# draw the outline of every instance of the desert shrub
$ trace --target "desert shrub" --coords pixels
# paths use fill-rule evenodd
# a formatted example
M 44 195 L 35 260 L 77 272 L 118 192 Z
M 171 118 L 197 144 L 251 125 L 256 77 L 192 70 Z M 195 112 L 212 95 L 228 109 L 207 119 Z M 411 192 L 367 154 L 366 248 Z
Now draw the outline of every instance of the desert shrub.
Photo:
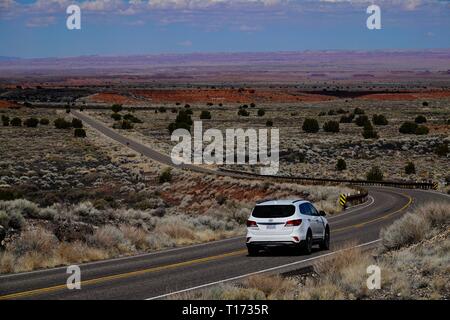
M 335 115 L 336 115 L 336 111 L 332 109 L 328 111 L 328 115 L 332 116 Z
M 399 129 L 399 132 L 405 134 L 414 134 L 416 131 L 418 126 L 416 123 L 407 121 L 402 124 Z
M 10 201 L 6 201 L 0 202 L 0 209 L 4 210 L 9 214 L 12 212 L 16 212 L 23 216 L 27 218 L 40 218 L 40 214 L 39 216 L 40 211 L 39 207 L 34 203 L 28 200 L 24 199 L 17 199 Z
M 167 111 L 166 107 L 162 106 L 158 108 L 158 111 L 161 113 L 166 113 Z
M 365 113 L 363 109 L 356 107 L 358 108 L 355 108 L 353 113 L 356 115 L 361 115 Z
M 161 173 L 159 176 L 159 183 L 171 182 L 172 178 L 171 168 L 165 168 Z
M 211 112 L 206 110 L 203 110 L 200 115 L 200 119 L 211 119 Z
M 383 179 L 383 173 L 379 167 L 374 165 L 366 175 L 366 179 L 369 181 L 382 181 Z
M 351 115 L 345 116 L 346 115 L 341 116 L 340 121 L 340 123 L 352 123 L 352 122 L 354 118 L 354 114 L 349 114 Z
M 272 127 L 273 125 L 273 121 L 271 120 L 267 120 L 266 123 L 267 128 L 268 127 Z
M 355 120 L 355 124 L 358 126 L 362 127 L 367 123 L 369 122 L 369 118 L 365 115 L 362 115 L 358 116 Z
M 111 108 L 111 110 L 115 113 L 117 113 L 123 110 L 123 108 L 121 104 L 113 104 Z
M 246 117 L 250 115 L 250 113 L 246 110 L 244 108 L 240 108 L 238 111 L 238 115 L 240 116 L 244 116 Z
M 121 230 L 114 226 L 110 225 L 105 225 L 96 230 L 90 240 L 91 244 L 101 248 L 108 249 L 108 250 L 117 248 L 122 245 L 126 242 L 123 234 Z
M 83 128 L 83 124 L 81 120 L 76 118 L 73 118 L 72 121 L 72 127 L 75 128 Z
M 39 120 L 35 118 L 29 118 L 24 121 L 24 125 L 28 127 L 37 127 L 38 123 L 39 125 Z
M 449 152 L 448 142 L 444 142 L 444 143 L 439 144 L 435 149 L 434 151 L 437 155 L 445 157 Z
M 141 120 L 132 114 L 129 113 L 125 115 L 124 114 L 123 119 L 133 123 L 142 123 L 142 120 Z
M 252 102 L 250 105 L 251 108 L 255 108 L 256 106 L 256 104 Z
M 60 129 L 66 129 L 71 128 L 72 123 L 67 121 L 63 118 L 56 118 L 58 119 L 54 120 L 54 124 L 55 128 Z
M 122 118 L 122 116 L 120 114 L 116 113 L 112 113 L 111 116 L 112 119 L 116 121 L 120 121 Z
M 326 112 L 322 111 L 320 112 L 319 112 L 318 116 L 321 117 L 326 115 Z
M 384 115 L 380 114 L 381 115 L 374 114 L 372 120 L 375 125 L 387 125 L 388 123 L 388 121 Z
M 10 122 L 10 118 L 8 116 L 4 115 L 1 116 L 1 117 L 3 125 L 4 126 L 9 126 Z
M 325 132 L 330 132 L 335 133 L 339 132 L 339 123 L 336 121 L 327 121 L 323 126 L 323 128 Z
M 133 129 L 133 125 L 130 121 L 124 120 L 120 122 L 120 128 L 125 130 L 129 130 Z
M 362 134 L 365 139 L 376 139 L 379 137 L 377 132 L 374 129 L 370 122 L 371 121 L 365 122 Z
M 16 211 L 12 211 L 8 212 L 4 210 L 0 210 L 0 226 L 2 226 L 6 230 L 11 228 L 17 230 L 21 230 L 25 224 L 25 220 L 23 216 L 18 212 Z
M 14 117 L 10 122 L 11 126 L 21 126 L 22 124 L 22 120 L 20 118 L 16 117 Z
M 87 137 L 86 136 L 86 131 L 84 129 L 80 128 L 76 128 L 74 131 L 74 137 L 83 138 Z
M 193 115 L 193 110 L 191 109 L 186 109 L 185 112 L 187 115 Z
M 441 228 L 447 226 L 450 222 L 450 212 L 448 204 L 440 203 L 431 203 L 418 208 L 413 212 L 408 213 L 396 221 L 391 225 L 381 231 L 382 244 L 385 250 L 394 250 L 420 241 L 425 238 L 430 236 L 434 228 Z
M 265 110 L 263 109 L 258 109 L 257 114 L 260 118 L 261 117 L 265 115 Z
M 14 189 L 10 188 L 0 188 L 0 200 L 4 201 L 17 199 L 22 197 L 22 194 L 18 191 Z
M 422 106 L 426 107 L 430 104 L 426 101 L 424 101 L 423 103 L 422 101 Z
M 50 123 L 49 119 L 45 118 L 41 118 L 43 119 L 40 119 L 40 124 L 43 125 L 48 125 Z
M 419 124 L 426 123 L 427 121 L 426 117 L 422 115 L 418 115 L 415 119 L 415 123 Z
M 346 163 L 344 159 L 340 158 L 340 160 L 339 158 L 336 164 L 336 170 L 338 171 L 342 171 L 346 169 L 347 167 Z
M 408 162 L 406 166 L 405 167 L 405 174 L 415 174 L 416 172 L 415 166 L 413 162 Z
M 419 125 L 416 130 L 415 133 L 417 135 L 425 135 L 429 133 L 429 128 L 423 125 Z
M 348 111 L 345 110 L 341 108 L 340 108 L 335 112 L 338 114 L 344 114 L 348 112 Z
M 190 104 L 185 104 L 184 107 L 185 108 L 187 109 L 191 107 Z M 179 105 L 179 104 L 180 103 L 176 104 Z
M 319 125 L 316 119 L 308 118 L 306 118 L 303 123 L 302 128 L 303 131 L 309 133 L 317 133 L 319 130 Z
M 11 243 L 11 247 L 13 251 L 16 256 L 24 256 L 27 254 L 36 254 L 49 255 L 53 250 L 57 243 L 57 238 L 50 232 L 46 230 L 41 228 L 35 229 L 23 232 L 20 237 L 15 240 Z

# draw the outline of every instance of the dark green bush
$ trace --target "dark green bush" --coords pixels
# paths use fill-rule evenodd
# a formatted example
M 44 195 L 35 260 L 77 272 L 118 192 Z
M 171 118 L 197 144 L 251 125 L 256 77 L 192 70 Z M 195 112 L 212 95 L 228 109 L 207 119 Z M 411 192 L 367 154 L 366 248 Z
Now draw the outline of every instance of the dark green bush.
M 54 124 L 57 129 L 66 129 L 71 128 L 72 125 L 71 122 L 66 121 L 64 118 L 56 118 L 58 119 L 54 120 Z
M 113 113 L 112 115 L 111 113 L 111 118 L 116 121 L 120 121 L 122 118 L 122 116 L 121 115 L 117 113 Z
M 374 129 L 369 120 L 368 122 L 366 122 L 364 126 L 363 132 L 362 134 L 365 139 L 376 139 L 379 137 L 377 132 Z
M 319 130 L 319 125 L 317 120 L 312 118 L 306 118 L 303 123 L 302 128 L 303 131 L 309 133 L 317 133 Z
M 327 121 L 323 126 L 324 131 L 326 132 L 330 132 L 335 133 L 339 132 L 339 123 L 336 121 Z
M 338 171 L 342 171 L 346 169 L 347 167 L 346 163 L 344 159 L 340 158 L 340 160 L 339 158 L 336 164 L 336 170 Z
M 49 119 L 45 118 L 41 118 L 43 119 L 40 119 L 40 124 L 43 125 L 48 125 L 50 123 Z
M 368 124 L 369 120 L 367 116 L 365 115 L 362 115 L 358 116 L 355 120 L 355 124 L 358 126 L 363 127 L 367 122 Z
M 353 113 L 356 115 L 361 115 L 365 113 L 363 109 L 359 108 L 355 108 Z
M 200 115 L 200 119 L 211 119 L 211 112 L 204 110 L 203 110 Z
M 346 115 L 341 116 L 340 121 L 340 123 L 352 123 L 352 122 L 354 118 L 354 114 L 349 114 L 351 115 L 345 116 Z
M 405 174 L 414 174 L 416 173 L 415 166 L 413 162 L 408 162 L 406 166 L 405 167 Z
M 415 123 L 419 124 L 426 123 L 427 121 L 426 117 L 422 115 L 418 115 L 415 119 Z
M 326 115 L 326 112 L 322 111 L 320 112 L 319 112 L 318 116 L 321 117 Z
M 163 170 L 159 176 L 159 183 L 171 182 L 172 178 L 171 168 L 167 168 Z
M 84 138 L 86 137 L 86 133 L 84 129 L 80 128 L 76 128 L 74 131 L 74 136 L 77 137 Z
M 242 108 L 238 110 L 238 115 L 240 116 L 244 116 L 246 117 L 250 115 L 248 111 Z
M 372 120 L 375 126 L 376 125 L 387 125 L 388 123 L 388 121 L 384 115 L 380 114 L 381 115 L 374 114 Z
M 38 123 L 39 125 L 39 120 L 35 118 L 29 118 L 24 121 L 24 125 L 28 127 L 37 127 Z
M 263 109 L 258 109 L 257 114 L 260 118 L 261 117 L 265 115 L 265 110 Z
M 407 121 L 402 124 L 399 129 L 399 132 L 405 134 L 414 134 L 416 131 L 418 126 L 416 123 Z
M 421 126 L 418 126 L 415 132 L 416 135 L 425 135 L 429 133 L 429 128 L 423 125 L 419 125 Z
M 383 173 L 379 167 L 375 166 L 371 168 L 371 169 L 366 175 L 366 179 L 369 181 L 382 181 L 383 179 Z
M 133 129 L 133 125 L 130 121 L 126 120 L 123 120 L 121 123 L 121 129 L 128 130 Z
M 158 111 L 161 113 L 166 113 L 167 109 L 163 106 L 162 106 L 158 108 Z
M 449 150 L 448 143 L 446 142 L 439 144 L 435 149 L 434 151 L 437 155 L 445 157 L 449 152 Z
M 115 113 L 117 113 L 123 110 L 123 106 L 120 104 L 113 104 L 111 108 L 111 110 Z
M 272 127 L 273 125 L 273 121 L 271 120 L 267 120 L 266 123 L 267 128 L 268 127 Z
M 132 114 L 129 113 L 125 115 L 124 114 L 123 119 L 133 123 L 142 123 L 142 121 L 138 118 Z
M 22 124 L 22 120 L 20 118 L 16 117 L 12 119 L 10 123 L 13 126 L 21 126 Z
M 72 127 L 75 128 L 83 128 L 83 124 L 81 120 L 76 118 L 73 118 L 72 121 Z

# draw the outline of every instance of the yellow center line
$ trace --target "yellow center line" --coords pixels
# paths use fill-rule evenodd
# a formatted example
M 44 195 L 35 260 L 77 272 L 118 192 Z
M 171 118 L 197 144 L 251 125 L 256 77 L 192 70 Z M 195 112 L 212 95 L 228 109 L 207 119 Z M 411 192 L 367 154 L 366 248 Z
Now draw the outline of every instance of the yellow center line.
M 181 267 L 222 259 L 228 257 L 236 256 L 247 253 L 247 249 L 243 249 L 218 255 L 195 259 L 172 264 L 149 268 L 125 273 L 91 279 L 89 280 L 81 281 L 81 286 L 91 285 L 109 281 L 127 278 L 144 274 L 151 273 Z M 28 296 L 52 292 L 65 289 L 67 288 L 66 284 L 49 287 L 14 293 L 0 296 L 0 300 L 20 298 Z M 409 195 L 401 194 L 409 199 L 408 203 L 401 208 L 395 211 L 383 216 L 357 224 L 333 230 L 334 232 L 338 232 L 353 228 L 358 228 L 373 222 L 387 218 L 409 207 L 413 200 Z
M 207 262 L 224 258 L 238 255 L 243 254 L 247 252 L 246 248 L 245 250 L 241 250 L 213 256 L 186 261 L 181 262 L 172 264 L 149 268 L 125 273 L 91 279 L 80 282 L 81 286 L 90 285 L 104 282 L 114 280 L 122 279 L 126 278 L 140 275 L 150 273 L 186 266 Z M 49 287 L 15 293 L 0 296 L 0 300 L 13 299 L 33 295 L 52 292 L 65 289 L 67 288 L 66 284 L 62 285 L 58 285 Z

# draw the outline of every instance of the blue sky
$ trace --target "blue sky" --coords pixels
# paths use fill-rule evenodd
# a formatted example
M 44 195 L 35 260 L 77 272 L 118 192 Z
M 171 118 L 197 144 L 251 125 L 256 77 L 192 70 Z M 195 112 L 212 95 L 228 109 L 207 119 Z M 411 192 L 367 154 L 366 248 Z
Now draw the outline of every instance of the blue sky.
M 280 51 L 344 49 L 358 50 L 450 48 L 450 0 L 375 0 L 371 1 L 357 0 L 130 0 L 0 0 L 0 56 L 35 57 L 60 57 L 86 55 L 125 55 L 158 53 Z M 66 27 L 66 7 L 71 4 L 79 4 L 82 14 L 82 29 L 69 31 Z M 366 26 L 366 8 L 373 3 L 379 5 L 382 11 L 382 30 L 368 30 Z

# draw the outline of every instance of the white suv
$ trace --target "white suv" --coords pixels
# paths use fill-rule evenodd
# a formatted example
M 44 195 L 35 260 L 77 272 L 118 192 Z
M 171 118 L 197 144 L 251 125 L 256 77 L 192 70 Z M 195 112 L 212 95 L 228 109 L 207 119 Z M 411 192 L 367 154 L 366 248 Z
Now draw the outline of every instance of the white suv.
M 254 208 L 247 222 L 247 235 L 246 242 L 249 255 L 256 255 L 262 248 L 281 246 L 288 246 L 300 249 L 310 255 L 313 244 L 319 244 L 320 248 L 328 251 L 330 243 L 330 227 L 323 211 L 318 211 L 310 202 L 303 200 L 268 200 L 266 201 L 258 202 Z

